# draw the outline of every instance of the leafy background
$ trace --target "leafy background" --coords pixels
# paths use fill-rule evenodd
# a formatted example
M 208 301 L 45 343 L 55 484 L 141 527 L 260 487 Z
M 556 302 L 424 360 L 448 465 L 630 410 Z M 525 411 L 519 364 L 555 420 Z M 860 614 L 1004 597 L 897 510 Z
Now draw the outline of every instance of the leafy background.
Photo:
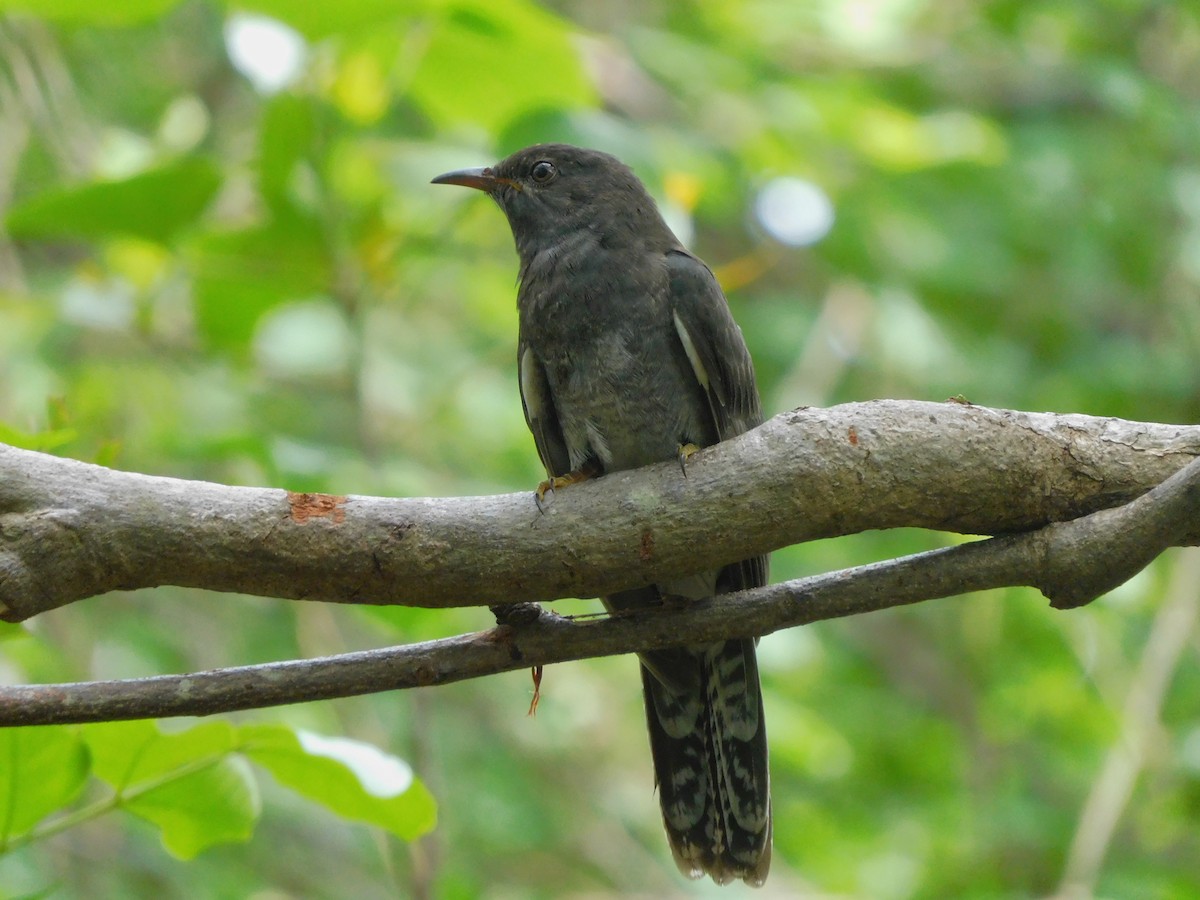
M 430 176 L 551 138 L 602 147 L 632 163 L 696 250 L 717 268 L 756 360 L 767 410 L 879 397 L 909 397 L 1175 422 L 1200 418 L 1195 369 L 1200 337 L 1200 15 L 1193 4 L 1011 0 L 976 4 L 902 0 L 648 2 L 493 0 L 342 0 L 338 3 L 0 0 L 0 441 L 138 471 L 304 490 L 424 496 L 529 490 L 540 476 L 515 387 L 515 258 L 502 216 L 478 194 L 428 185 Z M 716 894 L 676 875 L 660 831 L 633 660 L 621 658 L 549 669 L 538 717 L 527 719 L 528 675 L 511 675 L 431 690 L 241 714 L 215 720 L 0 732 L 0 896 L 498 897 Z M 1031 591 L 999 591 L 772 635 L 760 648 L 773 753 L 776 864 L 763 896 L 960 897 L 1029 896 L 1190 897 L 1200 888 L 1200 681 L 1195 557 L 1176 551 L 1091 608 L 1057 614 Z M 0 678 L 11 683 L 139 676 L 375 647 L 488 627 L 485 612 L 345 609 L 166 588 L 97 598 L 0 632 Z M 954 538 L 902 530 L 811 544 L 775 554 L 776 579 L 912 552 Z M 829 235 L 808 246 L 788 245 L 754 211 L 776 177 L 800 177 L 827 195 L 837 216 Z M 272 39 L 299 54 L 273 85 L 255 67 Z M 246 33 L 260 35 L 246 61 L 235 48 Z

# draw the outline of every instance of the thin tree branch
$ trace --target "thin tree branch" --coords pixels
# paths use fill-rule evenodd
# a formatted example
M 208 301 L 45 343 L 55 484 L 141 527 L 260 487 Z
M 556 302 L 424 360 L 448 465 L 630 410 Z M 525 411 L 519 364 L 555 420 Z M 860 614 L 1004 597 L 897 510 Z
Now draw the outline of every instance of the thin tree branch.
M 1008 535 L 701 601 L 684 608 L 658 609 L 593 621 L 573 621 L 533 606 L 523 607 L 527 619 L 488 631 L 400 647 L 301 661 L 293 661 L 125 681 L 0 688 L 0 725 L 25 725 L 205 714 L 454 682 L 537 665 L 672 646 L 718 640 L 738 636 L 759 636 L 790 627 L 963 593 L 1016 585 L 1036 586 L 1059 606 L 1076 606 L 1123 582 L 1167 547 L 1196 540 L 1191 531 L 1200 514 L 1200 458 L 1153 489 L 1121 507 L 1022 534 Z
M 878 528 L 914 526 L 978 535 L 1026 531 L 1126 502 L 1153 487 L 1200 454 L 1200 428 L 998 410 L 948 402 L 878 401 L 783 413 L 748 434 L 700 452 L 689 460 L 686 478 L 674 462 L 611 475 L 558 492 L 546 514 L 538 513 L 530 493 L 474 498 L 403 499 L 301 494 L 126 473 L 0 445 L 0 618 L 15 621 L 107 591 L 170 584 L 294 599 L 436 607 L 497 604 L 605 594 L 752 556 L 798 542 Z

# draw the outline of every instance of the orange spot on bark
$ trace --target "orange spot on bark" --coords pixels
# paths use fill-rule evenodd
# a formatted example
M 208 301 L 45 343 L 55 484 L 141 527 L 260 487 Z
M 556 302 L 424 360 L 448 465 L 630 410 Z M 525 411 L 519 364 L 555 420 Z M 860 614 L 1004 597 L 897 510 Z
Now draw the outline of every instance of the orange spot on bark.
M 298 524 L 307 524 L 310 519 L 327 517 L 335 524 L 344 523 L 346 497 L 316 493 L 300 493 L 288 491 L 288 499 L 292 520 Z
M 859 442 L 857 432 L 855 426 L 850 426 L 848 430 L 848 437 L 849 441 L 852 446 L 857 446 Z

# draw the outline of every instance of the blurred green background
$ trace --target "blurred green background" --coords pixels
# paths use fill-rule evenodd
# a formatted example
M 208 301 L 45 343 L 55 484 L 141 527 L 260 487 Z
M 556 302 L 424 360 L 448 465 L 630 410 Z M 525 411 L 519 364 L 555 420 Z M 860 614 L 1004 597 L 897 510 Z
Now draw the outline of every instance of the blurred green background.
M 920 0 L 644 0 L 341 0 L 337 3 L 0 0 L 0 441 L 135 471 L 310 491 L 434 497 L 532 489 L 542 475 L 521 415 L 515 375 L 515 257 L 504 217 L 484 197 L 427 183 L 446 169 L 485 164 L 533 141 L 564 140 L 610 150 L 636 168 L 685 240 L 718 270 L 756 360 L 766 411 L 897 396 L 1183 423 L 1200 419 L 1200 11 L 1191 3 L 1043 0 L 973 3 Z M 531 684 L 521 673 L 428 690 L 242 714 L 165 738 L 142 726 L 0 732 L 0 897 L 553 897 L 717 895 L 677 876 L 660 829 L 634 660 L 619 658 L 547 669 L 538 717 L 526 718 Z M 1200 686 L 1196 559 L 1177 550 L 1092 607 L 1057 614 L 1033 591 L 999 591 L 775 634 L 761 643 L 776 808 L 775 866 L 762 896 L 937 897 L 1193 897 L 1200 893 Z M 140 676 L 418 641 L 490 626 L 485 610 L 346 609 L 166 588 L 97 598 L 0 631 L 0 678 L 9 683 Z M 433 799 L 384 813 L 334 783 L 293 729 L 376 747 L 407 762 Z M 810 544 L 776 553 L 772 575 L 780 580 L 919 550 L 954 538 L 905 530 Z M 121 747 L 155 746 L 141 772 L 179 788 L 136 801 L 122 792 Z

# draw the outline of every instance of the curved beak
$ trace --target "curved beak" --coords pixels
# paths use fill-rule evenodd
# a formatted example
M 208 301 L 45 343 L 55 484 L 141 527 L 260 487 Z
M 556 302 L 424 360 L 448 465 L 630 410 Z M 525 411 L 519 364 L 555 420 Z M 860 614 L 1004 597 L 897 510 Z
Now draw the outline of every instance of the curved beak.
M 493 175 L 491 168 L 468 168 L 445 173 L 432 179 L 432 184 L 448 184 L 464 186 L 490 193 L 502 182 Z

